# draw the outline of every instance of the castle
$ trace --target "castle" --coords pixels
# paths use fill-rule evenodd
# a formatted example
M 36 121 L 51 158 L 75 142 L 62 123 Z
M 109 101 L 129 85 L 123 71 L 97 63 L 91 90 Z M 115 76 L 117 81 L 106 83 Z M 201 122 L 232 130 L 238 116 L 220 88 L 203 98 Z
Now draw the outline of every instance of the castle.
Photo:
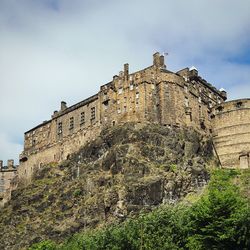
M 250 99 L 245 99 L 226 102 L 227 94 L 224 89 L 218 90 L 199 75 L 196 67 L 186 68 L 173 73 L 167 69 L 164 60 L 164 56 L 157 52 L 153 56 L 153 65 L 133 73 L 129 73 L 129 64 L 124 64 L 124 69 L 117 75 L 113 76 L 112 81 L 101 86 L 98 93 L 68 108 L 66 102 L 62 101 L 60 109 L 52 114 L 51 119 L 40 124 L 26 132 L 24 136 L 24 149 L 20 156 L 20 166 L 18 170 L 19 180 L 28 183 L 31 179 L 33 173 L 47 163 L 63 161 L 87 142 L 97 137 L 103 128 L 127 122 L 155 123 L 167 126 L 189 126 L 214 138 L 214 150 L 220 161 L 222 167 L 231 168 L 249 168 L 250 136 Z

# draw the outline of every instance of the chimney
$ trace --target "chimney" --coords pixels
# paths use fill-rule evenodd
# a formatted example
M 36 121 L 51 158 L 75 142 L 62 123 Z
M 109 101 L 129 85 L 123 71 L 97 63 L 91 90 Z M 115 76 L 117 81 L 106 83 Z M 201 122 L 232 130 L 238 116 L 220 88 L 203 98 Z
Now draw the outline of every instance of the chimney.
M 15 160 L 11 159 L 7 161 L 7 168 L 13 168 L 14 166 L 14 161 Z
M 161 66 L 160 65 L 160 54 L 161 53 L 157 52 L 153 54 L 153 65 L 155 65 L 157 67 Z
M 65 101 L 61 101 L 61 111 L 65 110 L 66 108 L 67 110 L 67 103 Z
M 128 80 L 129 76 L 129 64 L 127 63 L 125 64 L 124 65 L 124 76 L 125 80 Z
M 164 57 L 162 54 L 161 56 L 159 52 L 155 52 L 157 53 L 153 54 L 153 65 L 154 65 L 158 68 L 166 68 L 166 66 L 164 62 Z
M 161 55 L 160 58 L 160 66 L 165 69 L 166 69 L 166 66 L 164 60 L 165 62 L 164 58 L 165 59 L 163 55 Z
M 3 162 L 4 161 L 0 160 L 0 171 L 3 167 Z

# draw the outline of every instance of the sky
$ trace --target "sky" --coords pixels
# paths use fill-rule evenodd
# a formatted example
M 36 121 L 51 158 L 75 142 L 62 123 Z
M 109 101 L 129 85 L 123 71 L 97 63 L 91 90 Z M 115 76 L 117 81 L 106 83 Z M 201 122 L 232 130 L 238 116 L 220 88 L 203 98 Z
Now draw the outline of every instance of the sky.
M 161 53 L 168 53 L 166 60 L 167 68 L 172 71 L 177 71 L 182 68 L 194 66 L 198 69 L 200 75 L 217 88 L 224 88 L 228 93 L 229 100 L 240 98 L 250 98 L 250 0 L 114 0 L 0 0 L 0 158 L 6 163 L 6 159 L 14 159 L 18 164 L 18 156 L 23 148 L 24 132 L 39 124 L 45 120 L 49 120 L 54 110 L 58 110 L 63 99 L 68 105 L 72 105 L 98 92 L 100 86 L 112 80 L 113 75 L 118 74 L 123 68 L 123 63 L 129 63 L 131 72 L 144 68 L 152 64 L 152 54 L 157 51 Z

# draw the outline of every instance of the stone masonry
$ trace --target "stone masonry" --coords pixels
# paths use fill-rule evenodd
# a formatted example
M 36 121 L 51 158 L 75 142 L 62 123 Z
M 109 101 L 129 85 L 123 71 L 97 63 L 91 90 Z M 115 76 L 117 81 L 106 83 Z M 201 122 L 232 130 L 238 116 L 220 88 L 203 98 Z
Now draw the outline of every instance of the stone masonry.
M 211 115 L 215 106 L 223 103 L 226 99 L 226 92 L 218 90 L 197 74 L 199 73 L 194 67 L 183 69 L 175 73 L 168 70 L 164 62 L 164 57 L 157 52 L 153 56 L 153 65 L 139 71 L 133 73 L 129 73 L 129 65 L 125 63 L 124 68 L 119 74 L 114 76 L 112 81 L 100 87 L 100 91 L 95 95 L 72 106 L 68 107 L 65 102 L 61 102 L 61 107 L 59 111 L 54 111 L 50 120 L 46 121 L 25 133 L 24 146 L 24 150 L 20 156 L 20 165 L 18 172 L 20 180 L 29 181 L 34 171 L 45 164 L 53 162 L 59 162 L 68 158 L 70 154 L 78 150 L 84 143 L 95 138 L 106 127 L 127 122 L 156 123 L 168 126 L 191 126 L 203 133 L 211 133 L 212 129 Z
M 8 160 L 7 162 L 7 166 L 4 166 L 2 160 L 0 160 L 0 207 L 8 200 L 9 200 L 11 196 L 11 192 L 15 187 L 15 178 L 17 175 L 17 165 L 14 165 L 14 160 Z
M 239 168 L 244 169 L 249 168 L 250 164 L 249 158 L 250 150 L 250 99 L 241 99 L 227 102 L 217 106 L 215 109 L 215 115 L 213 118 L 213 134 L 215 147 L 221 163 L 224 168 Z

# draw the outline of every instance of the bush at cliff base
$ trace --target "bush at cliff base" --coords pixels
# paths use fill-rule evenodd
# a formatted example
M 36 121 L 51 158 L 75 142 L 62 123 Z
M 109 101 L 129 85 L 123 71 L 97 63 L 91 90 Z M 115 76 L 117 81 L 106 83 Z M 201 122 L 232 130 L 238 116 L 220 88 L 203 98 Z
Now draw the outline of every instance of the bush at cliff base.
M 73 249 L 71 250 L 86 249 L 92 250 L 99 249 L 111 249 L 116 250 L 121 249 L 172 249 L 193 249 L 197 250 L 201 249 L 250 249 L 250 220 L 249 199 L 243 198 L 240 194 L 239 188 L 231 182 L 237 174 L 237 171 L 225 170 L 218 170 L 213 172 L 209 185 L 204 195 L 195 203 L 191 206 L 186 206 L 182 204 L 174 206 L 164 206 L 153 211 L 147 214 L 143 214 L 136 218 L 130 219 L 119 225 L 114 225 L 101 229 L 74 235 L 64 243 L 57 246 L 53 243 L 49 241 L 45 241 L 32 246 L 30 249 L 49 249 Z

